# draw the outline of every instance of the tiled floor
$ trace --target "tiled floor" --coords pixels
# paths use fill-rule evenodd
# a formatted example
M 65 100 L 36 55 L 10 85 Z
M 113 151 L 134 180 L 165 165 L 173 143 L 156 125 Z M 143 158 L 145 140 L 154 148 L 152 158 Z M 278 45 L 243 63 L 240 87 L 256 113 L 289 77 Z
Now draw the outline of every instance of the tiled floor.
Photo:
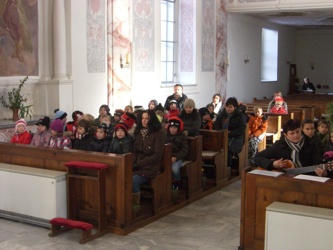
M 110 249 L 123 250 L 133 249 L 148 250 L 152 249 L 165 250 L 169 249 L 186 250 L 192 249 L 207 250 L 220 249 L 224 250 L 237 249 L 239 242 L 239 238 L 241 182 L 239 181 L 177 211 L 126 236 L 121 236 L 109 234 L 80 246 L 78 242 L 80 235 L 80 231 L 74 230 L 52 238 L 48 237 L 49 229 L 12 221 L 4 219 L 0 219 L 0 249 L 13 250 L 48 249 L 99 249 Z

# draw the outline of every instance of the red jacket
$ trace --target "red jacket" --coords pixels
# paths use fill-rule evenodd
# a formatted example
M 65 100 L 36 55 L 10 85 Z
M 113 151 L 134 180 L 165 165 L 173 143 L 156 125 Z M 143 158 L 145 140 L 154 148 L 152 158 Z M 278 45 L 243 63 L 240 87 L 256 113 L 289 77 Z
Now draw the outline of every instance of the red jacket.
M 30 143 L 32 139 L 32 138 L 31 134 L 27 131 L 24 132 L 20 134 L 16 133 L 15 132 L 10 142 L 12 143 L 23 144 L 30 144 Z

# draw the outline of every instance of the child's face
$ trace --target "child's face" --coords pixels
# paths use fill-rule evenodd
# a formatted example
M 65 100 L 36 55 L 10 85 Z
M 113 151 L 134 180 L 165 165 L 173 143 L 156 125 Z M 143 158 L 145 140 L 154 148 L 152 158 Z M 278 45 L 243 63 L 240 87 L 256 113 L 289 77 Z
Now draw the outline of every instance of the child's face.
M 314 124 L 312 123 L 308 123 L 310 124 L 304 124 L 303 128 L 302 130 L 305 135 L 311 138 L 312 137 L 314 136 Z
M 202 120 L 204 121 L 208 121 L 210 119 L 210 115 L 208 114 L 206 114 L 202 116 Z
M 103 129 L 98 128 L 96 132 L 96 138 L 100 140 L 105 138 L 106 136 L 106 135 Z
M 233 105 L 228 105 L 224 108 L 226 109 L 226 113 L 230 114 L 234 112 L 235 108 Z
M 150 102 L 148 106 L 150 110 L 154 110 L 155 109 L 155 105 L 154 102 Z
M 126 112 L 133 113 L 133 109 L 129 106 L 126 106 L 124 111 Z
M 178 132 L 178 127 L 176 126 L 170 126 L 169 129 L 171 135 L 176 135 Z
M 116 115 L 114 115 L 114 119 L 116 122 L 120 121 L 120 116 Z
M 51 129 L 51 132 L 52 136 L 57 136 L 58 134 L 58 132 L 54 130 Z
M 121 139 L 125 137 L 125 135 L 126 135 L 124 130 L 122 129 L 117 129 L 116 134 L 117 138 Z
M 104 108 L 100 108 L 99 112 L 101 116 L 102 115 L 107 115 L 107 110 Z
M 170 106 L 170 110 L 176 110 L 177 109 L 177 105 L 175 103 L 171 103 Z
M 219 96 L 215 96 L 213 99 L 213 103 L 217 104 L 218 102 L 219 104 L 220 100 Z
M 86 132 L 84 127 L 78 126 L 77 131 L 77 133 L 81 135 L 85 134 L 85 132 Z
M 25 126 L 21 124 L 17 126 L 17 132 L 19 133 L 23 133 L 25 130 Z
M 261 117 L 262 113 L 263 113 L 262 109 L 257 109 L 255 112 L 255 116 L 257 117 Z
M 212 113 L 214 112 L 214 108 L 210 106 L 209 108 L 208 106 L 208 110 L 211 114 Z
M 46 126 L 42 125 L 43 124 L 38 124 L 37 127 L 37 131 L 41 133 L 42 132 L 46 131 Z
M 283 102 L 281 101 L 276 101 L 275 104 L 276 108 L 278 109 L 282 107 Z
M 105 123 L 108 127 L 111 123 L 110 119 L 104 118 L 100 120 L 101 125 L 103 123 Z
M 192 113 L 192 112 L 194 108 L 189 106 L 185 107 L 185 112 L 188 114 Z
M 328 132 L 328 126 L 324 124 L 320 124 L 317 128 L 319 132 L 319 133 L 323 134 L 327 134 Z

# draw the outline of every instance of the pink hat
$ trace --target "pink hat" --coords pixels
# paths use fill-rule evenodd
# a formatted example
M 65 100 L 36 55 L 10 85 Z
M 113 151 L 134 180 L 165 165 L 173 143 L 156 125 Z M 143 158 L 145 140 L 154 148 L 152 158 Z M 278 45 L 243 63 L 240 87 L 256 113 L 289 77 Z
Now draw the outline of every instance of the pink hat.
M 27 124 L 25 120 L 22 118 L 18 120 L 17 120 L 15 124 L 15 132 L 17 132 L 17 129 L 18 125 L 23 125 L 25 129 L 26 132 L 26 130 Z
M 50 126 L 51 130 L 53 130 L 59 133 L 63 132 L 64 128 L 63 123 L 62 124 L 61 120 L 57 119 L 53 121 Z

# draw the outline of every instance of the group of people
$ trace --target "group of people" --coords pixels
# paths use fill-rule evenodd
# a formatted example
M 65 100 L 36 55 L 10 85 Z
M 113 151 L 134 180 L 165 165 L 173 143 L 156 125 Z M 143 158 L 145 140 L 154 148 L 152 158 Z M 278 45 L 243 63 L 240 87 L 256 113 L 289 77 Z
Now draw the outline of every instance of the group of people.
M 51 122 L 49 117 L 41 117 L 36 124 L 38 130 L 33 136 L 27 130 L 27 125 L 23 118 L 17 121 L 11 142 L 63 149 L 77 149 L 90 151 L 114 153 L 118 154 L 133 153 L 133 207 L 140 207 L 140 186 L 158 174 L 160 162 L 162 158 L 165 143 L 169 141 L 172 145 L 172 169 L 173 187 L 177 189 L 180 184 L 180 169 L 183 161 L 188 153 L 187 136 L 195 136 L 199 134 L 199 129 L 228 130 L 228 166 L 232 167 L 232 158 L 242 150 L 247 122 L 249 126 L 249 156 L 252 162 L 267 169 L 283 167 L 286 159 L 292 160 L 299 166 L 318 162 L 316 157 L 310 157 L 312 152 L 306 145 L 313 141 L 314 145 L 319 142 L 304 132 L 304 135 L 300 133 L 300 127 L 296 121 L 292 121 L 283 126 L 283 138 L 273 147 L 257 154 L 258 144 L 265 134 L 267 126 L 267 117 L 259 106 L 255 108 L 255 113 L 250 115 L 245 114 L 246 109 L 240 105 L 235 97 L 228 98 L 223 106 L 220 94 L 215 94 L 208 105 L 198 110 L 193 99 L 189 98 L 184 94 L 182 85 L 176 84 L 172 95 L 168 96 L 163 106 L 155 100 L 149 101 L 147 110 L 140 106 L 127 106 L 123 109 L 116 109 L 112 116 L 108 105 L 100 105 L 99 115 L 96 119 L 91 115 L 78 111 L 72 112 L 73 121 L 67 122 L 67 113 L 59 109 L 55 110 L 55 119 Z M 288 148 L 284 151 L 278 149 L 280 144 Z M 275 152 L 281 153 L 281 157 L 271 157 Z M 304 126 L 304 131 L 307 131 L 309 126 L 307 122 Z M 321 175 L 325 175 L 325 171 L 315 170 Z M 317 135 L 324 141 L 328 137 Z M 287 109 L 287 105 L 284 101 L 281 106 Z M 318 130 L 323 126 L 318 123 Z M 275 105 L 278 100 L 274 99 Z

